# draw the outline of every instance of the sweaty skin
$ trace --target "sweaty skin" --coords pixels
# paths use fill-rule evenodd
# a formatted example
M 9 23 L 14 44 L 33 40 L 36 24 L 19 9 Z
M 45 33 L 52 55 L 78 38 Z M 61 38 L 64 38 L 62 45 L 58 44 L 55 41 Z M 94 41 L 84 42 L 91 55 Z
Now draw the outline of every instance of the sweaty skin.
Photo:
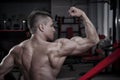
M 22 42 L 19 44 L 15 46 L 10 50 L 8 55 L 3 59 L 0 65 L 0 80 L 4 80 L 3 78 L 6 73 L 13 69 L 14 66 L 17 65 L 21 71 L 22 71 L 24 80 L 56 80 L 56 78 L 67 56 L 81 54 L 86 51 L 90 48 L 95 45 L 99 42 L 99 39 L 96 31 L 95 28 L 91 22 L 83 11 L 75 7 L 71 7 L 68 12 L 71 16 L 82 17 L 82 18 L 84 22 L 86 34 L 86 38 L 78 37 L 74 37 L 70 39 L 63 38 L 59 39 L 58 39 L 54 42 L 49 42 L 50 39 L 51 41 L 54 37 L 54 34 L 55 30 L 53 26 L 53 22 L 51 18 L 49 16 L 48 18 L 49 22 L 45 25 L 40 25 L 39 28 L 35 34 L 32 34 L 31 38 Z M 44 28 L 42 27 L 44 26 Z

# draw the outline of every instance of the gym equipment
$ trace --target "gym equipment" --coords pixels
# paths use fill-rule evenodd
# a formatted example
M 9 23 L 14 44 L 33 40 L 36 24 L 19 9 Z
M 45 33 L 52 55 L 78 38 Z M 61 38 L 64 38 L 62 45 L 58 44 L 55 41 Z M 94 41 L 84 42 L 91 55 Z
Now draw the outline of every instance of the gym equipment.
M 105 45 L 105 42 L 102 41 L 105 39 L 105 35 L 99 34 L 99 39 L 100 39 L 100 42 L 94 48 L 93 47 L 90 49 L 88 50 L 88 53 L 86 54 L 86 56 L 82 56 L 82 60 L 83 62 L 92 62 L 96 64 L 97 63 L 104 58 L 104 54 L 103 54 L 104 53 L 102 49 L 103 45 Z M 100 47 L 100 45 L 102 46 Z M 102 43 L 102 44 L 101 44 Z M 93 52 L 94 51 L 94 52 Z M 94 53 L 94 54 L 93 54 Z
M 113 52 L 112 54 L 108 56 L 100 62 L 94 67 L 84 75 L 77 80 L 89 80 L 100 72 L 109 65 L 111 64 L 119 58 L 120 58 L 120 48 L 118 48 L 114 51 Z
M 74 33 L 76 34 L 82 36 L 82 31 L 84 29 L 83 25 L 81 24 L 81 21 L 80 18 L 77 17 L 64 17 L 64 16 L 57 16 L 57 15 L 55 16 L 55 20 L 57 22 L 57 25 L 58 27 L 57 28 L 58 28 L 58 38 L 63 37 L 63 35 L 62 34 L 65 34 L 66 35 L 67 31 L 70 32 L 69 36 L 67 35 L 68 38 L 70 38 L 70 36 L 72 36 L 72 34 L 74 34 Z M 67 31 L 65 31 L 61 29 L 64 29 L 64 26 L 68 25 L 68 26 L 72 27 L 74 25 L 75 27 L 78 28 L 78 30 L 73 30 L 70 28 L 67 29 Z M 71 33 L 73 33 L 71 34 Z M 71 34 L 71 35 L 70 34 Z
M 68 27 L 66 31 L 66 37 L 69 39 L 73 37 L 73 31 L 72 27 Z

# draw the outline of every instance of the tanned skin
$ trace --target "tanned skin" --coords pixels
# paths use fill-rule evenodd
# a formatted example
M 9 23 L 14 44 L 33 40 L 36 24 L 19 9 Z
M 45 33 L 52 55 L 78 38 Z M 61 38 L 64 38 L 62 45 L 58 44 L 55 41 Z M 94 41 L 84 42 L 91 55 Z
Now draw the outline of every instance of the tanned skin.
M 0 80 L 4 80 L 3 76 L 15 67 L 13 66 L 17 65 L 20 69 L 22 71 L 24 80 L 56 80 L 56 78 L 67 56 L 81 54 L 88 50 L 90 48 L 97 44 L 99 41 L 99 39 L 96 31 L 95 28 L 84 12 L 84 11 L 75 7 L 70 7 L 70 9 L 68 11 L 71 16 L 77 17 L 81 17 L 84 23 L 85 27 L 86 36 L 85 38 L 79 37 L 72 37 L 71 39 L 61 38 L 53 42 L 49 42 L 54 39 L 54 34 L 55 30 L 53 24 L 52 18 L 48 16 L 47 18 L 48 22 L 47 24 L 42 24 L 41 22 L 38 26 L 37 24 L 37 29 L 35 33 L 32 33 L 32 34 L 31 38 L 26 40 L 15 46 L 10 50 L 8 55 L 3 59 L 0 65 Z

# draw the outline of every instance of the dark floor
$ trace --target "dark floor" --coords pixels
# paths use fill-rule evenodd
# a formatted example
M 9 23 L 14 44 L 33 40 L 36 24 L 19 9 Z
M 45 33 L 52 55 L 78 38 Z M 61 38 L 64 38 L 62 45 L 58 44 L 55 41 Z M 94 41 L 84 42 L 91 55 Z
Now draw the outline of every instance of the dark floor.
M 90 80 L 120 80 L 120 75 L 116 74 L 108 73 L 101 73 L 97 75 Z M 69 77 L 59 78 L 56 80 L 77 80 L 83 75 L 79 76 L 78 78 L 74 77 Z
M 75 68 L 73 70 L 69 70 L 71 69 L 67 66 L 64 66 L 61 71 L 57 79 L 58 80 L 78 80 L 76 79 L 80 78 L 80 76 L 84 75 L 82 74 L 86 72 L 92 68 L 93 68 L 93 64 L 81 64 L 79 65 L 77 64 L 73 66 Z M 109 72 L 105 73 L 107 72 L 104 72 L 104 70 L 102 71 L 97 75 L 90 80 L 120 80 L 120 75 L 118 74 L 114 74 Z
M 92 80 L 120 80 L 120 76 L 110 75 L 111 74 L 107 75 L 109 74 L 106 74 L 102 75 L 98 75 L 91 79 Z M 72 77 L 68 78 L 60 78 L 56 80 L 78 80 L 76 78 Z
M 95 76 L 92 80 L 120 80 L 120 76 L 115 75 L 111 74 L 102 74 L 104 75 L 99 75 Z

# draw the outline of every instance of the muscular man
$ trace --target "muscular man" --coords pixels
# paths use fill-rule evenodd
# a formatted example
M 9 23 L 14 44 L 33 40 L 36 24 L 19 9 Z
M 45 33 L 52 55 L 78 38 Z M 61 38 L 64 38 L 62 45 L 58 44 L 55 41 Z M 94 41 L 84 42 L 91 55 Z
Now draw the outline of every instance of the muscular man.
M 82 17 L 82 18 L 84 22 L 86 34 L 86 38 L 76 37 L 69 39 L 64 38 L 58 39 L 54 42 L 50 42 L 53 40 L 54 36 L 55 29 L 54 28 L 52 19 L 49 14 L 45 13 L 47 12 L 34 11 L 30 14 L 28 20 L 28 24 L 30 31 L 32 35 L 31 38 L 22 42 L 18 45 L 14 46 L 10 51 L 8 55 L 3 59 L 0 65 L 0 80 L 3 80 L 4 75 L 11 70 L 14 66 L 14 65 L 18 65 L 24 76 L 24 80 L 56 80 L 56 76 L 57 76 L 60 70 L 63 63 L 68 55 L 72 55 L 81 54 L 87 50 L 91 47 L 95 45 L 99 42 L 99 39 L 96 31 L 95 28 L 91 22 L 83 11 L 75 7 L 71 7 L 68 12 L 71 16 Z

